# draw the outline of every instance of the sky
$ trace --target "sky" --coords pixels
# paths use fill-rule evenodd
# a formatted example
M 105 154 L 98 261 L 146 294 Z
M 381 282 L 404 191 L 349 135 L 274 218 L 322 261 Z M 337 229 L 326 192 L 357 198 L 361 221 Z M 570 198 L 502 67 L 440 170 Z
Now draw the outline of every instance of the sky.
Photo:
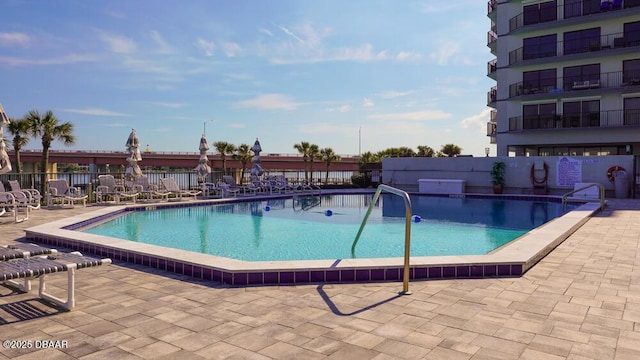
M 269 0 L 134 0 L 1 0 L 0 5 L 0 102 L 10 118 L 22 118 L 29 110 L 53 111 L 61 122 L 72 122 L 77 143 L 70 147 L 54 141 L 52 149 L 123 151 L 131 129 L 135 129 L 141 143 L 152 151 L 197 152 L 200 138 L 204 133 L 214 153 L 212 142 L 219 141 L 251 145 L 258 137 L 264 153 L 295 154 L 294 144 L 304 141 L 333 149 L 337 154 L 350 155 L 394 147 L 426 145 L 438 150 L 445 144 L 457 144 L 465 155 L 484 156 L 486 146 L 496 153 L 485 132 L 490 113 L 486 105 L 487 91 L 496 83 L 487 77 L 487 62 L 493 58 L 485 42 L 490 25 L 485 1 L 473 0 L 440 1 L 430 0 Z M 33 138 L 25 149 L 41 149 L 40 139 Z

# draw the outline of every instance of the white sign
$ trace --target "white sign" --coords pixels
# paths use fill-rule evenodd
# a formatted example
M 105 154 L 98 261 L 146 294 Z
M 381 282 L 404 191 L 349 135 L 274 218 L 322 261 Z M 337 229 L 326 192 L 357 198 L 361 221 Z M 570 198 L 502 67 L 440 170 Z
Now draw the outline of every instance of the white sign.
M 569 158 L 571 157 L 563 157 L 558 160 L 556 167 L 557 181 L 558 186 L 565 187 L 573 187 L 575 183 L 582 182 L 582 164 L 580 160 Z

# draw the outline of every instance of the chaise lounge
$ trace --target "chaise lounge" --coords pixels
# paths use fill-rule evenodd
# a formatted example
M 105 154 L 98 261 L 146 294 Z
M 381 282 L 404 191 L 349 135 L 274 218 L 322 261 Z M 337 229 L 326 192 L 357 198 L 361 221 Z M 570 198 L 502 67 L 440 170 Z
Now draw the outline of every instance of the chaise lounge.
M 31 291 L 30 280 L 35 279 L 39 279 L 39 287 L 38 294 L 40 298 L 58 305 L 68 310 L 75 308 L 75 271 L 84 268 L 93 267 L 103 265 L 111 264 L 111 260 L 107 258 L 100 259 L 84 256 L 79 253 L 57 253 L 46 257 L 37 257 L 19 258 L 6 261 L 0 262 L 0 281 L 10 286 L 17 288 L 22 291 L 27 292 Z M 63 299 L 46 292 L 46 279 L 49 274 L 67 272 L 67 298 Z M 20 284 L 15 280 L 25 280 L 25 284 Z

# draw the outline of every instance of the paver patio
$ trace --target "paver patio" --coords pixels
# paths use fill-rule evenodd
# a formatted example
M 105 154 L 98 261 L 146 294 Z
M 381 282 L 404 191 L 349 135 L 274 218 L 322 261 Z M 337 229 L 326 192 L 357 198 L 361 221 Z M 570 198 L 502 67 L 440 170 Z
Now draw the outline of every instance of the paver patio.
M 640 200 L 611 199 L 606 209 L 595 216 L 521 278 L 418 281 L 409 284 L 414 295 L 398 296 L 402 283 L 330 284 L 312 284 L 301 286 L 230 287 L 116 261 L 112 265 L 78 271 L 76 281 L 77 308 L 67 313 L 38 299 L 34 293 L 25 294 L 0 286 L 0 340 L 64 340 L 69 346 L 52 349 L 0 349 L 1 359 L 302 359 L 640 359 Z M 78 207 L 72 209 L 43 209 L 32 212 L 29 221 L 15 225 L 10 217 L 0 217 L 1 244 L 11 244 L 21 241 L 25 228 L 94 209 Z M 55 293 L 66 287 L 66 276 L 56 275 L 48 279 L 48 289 Z

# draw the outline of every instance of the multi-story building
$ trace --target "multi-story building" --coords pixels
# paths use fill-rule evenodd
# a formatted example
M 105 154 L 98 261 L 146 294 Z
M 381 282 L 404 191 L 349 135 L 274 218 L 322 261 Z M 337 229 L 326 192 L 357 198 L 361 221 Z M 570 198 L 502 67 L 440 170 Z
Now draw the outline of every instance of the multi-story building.
M 640 154 L 640 0 L 489 0 L 488 15 L 491 21 L 491 29 L 488 33 L 488 46 L 496 58 L 488 63 L 488 76 L 498 82 L 488 93 L 488 105 L 494 109 L 487 129 L 492 143 L 497 144 L 497 156 L 596 155 Z

